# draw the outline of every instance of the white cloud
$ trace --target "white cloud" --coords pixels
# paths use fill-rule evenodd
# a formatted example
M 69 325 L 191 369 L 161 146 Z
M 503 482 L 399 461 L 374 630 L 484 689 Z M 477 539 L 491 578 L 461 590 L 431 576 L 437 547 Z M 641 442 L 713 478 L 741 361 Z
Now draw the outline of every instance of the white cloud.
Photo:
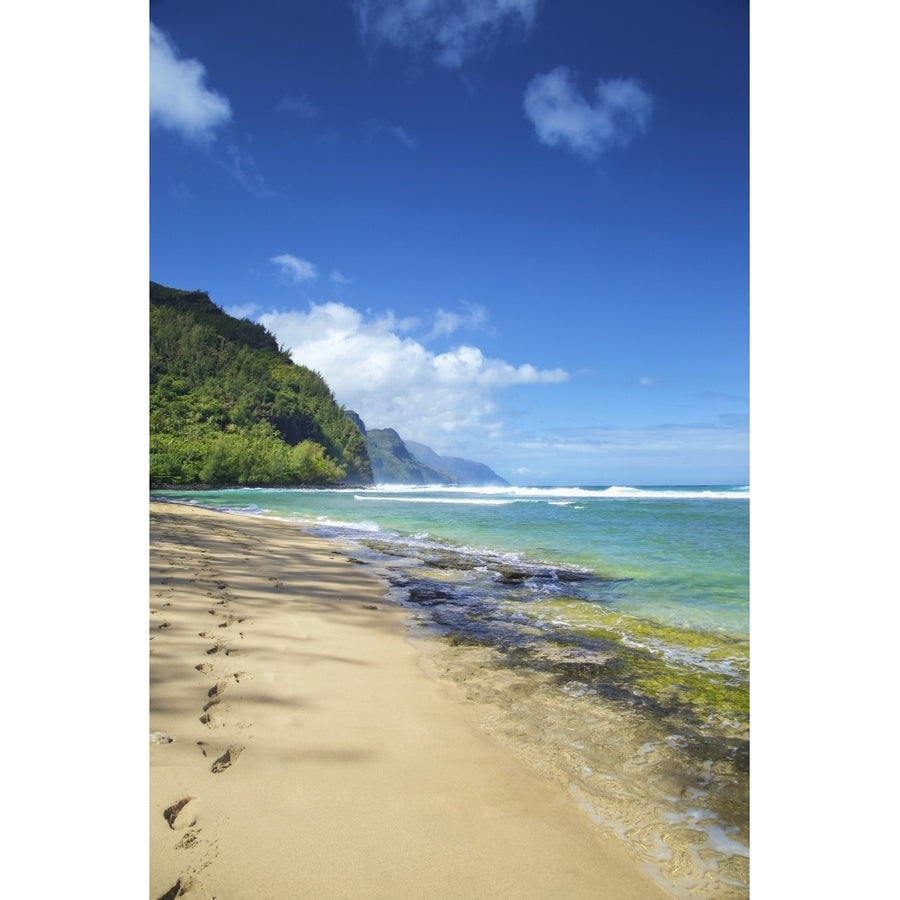
M 232 115 L 228 99 L 205 86 L 206 68 L 196 59 L 179 59 L 175 48 L 164 33 L 151 22 L 149 59 L 150 65 L 150 121 L 177 132 L 189 140 L 203 144 L 211 142 L 214 138 L 216 129 L 228 122 Z
M 407 333 L 419 323 L 413 319 L 398 320 L 391 314 L 371 318 L 341 303 L 311 304 L 307 312 L 272 312 L 257 319 L 276 336 L 279 344 L 291 348 L 294 361 L 321 373 L 340 404 L 359 413 L 370 428 L 393 427 L 405 438 L 440 444 L 443 436 L 467 433 L 486 436 L 496 433 L 498 425 L 497 393 L 512 385 L 561 383 L 570 377 L 563 369 L 541 370 L 527 364 L 516 366 L 502 360 L 487 358 L 477 347 L 464 345 L 442 353 L 433 353 Z
M 290 254 L 284 254 L 270 258 L 270 262 L 278 266 L 283 274 L 290 278 L 293 282 L 298 283 L 318 278 L 318 269 L 313 263 L 306 260 L 300 259 Z
M 647 130 L 653 107 L 653 98 L 634 79 L 599 80 L 592 104 L 578 90 L 568 69 L 561 66 L 548 73 L 536 76 L 529 84 L 524 95 L 524 111 L 534 125 L 539 140 L 550 146 L 566 146 L 586 159 L 595 159 L 614 146 L 626 147 L 632 137 Z
M 384 42 L 398 48 L 433 52 L 438 63 L 448 68 L 459 68 L 465 59 L 478 51 L 494 38 L 505 24 L 518 25 L 527 30 L 534 22 L 538 0 L 356 0 L 353 5 L 362 38 L 376 47 Z
M 487 311 L 481 306 L 477 304 L 465 304 L 465 313 L 450 312 L 440 309 L 436 313 L 434 325 L 429 335 L 430 338 L 451 334 L 463 328 L 477 330 L 481 329 L 488 318 Z
M 332 282 L 336 284 L 344 285 L 352 283 L 352 279 L 344 275 L 341 270 L 334 268 L 331 272 L 329 277 Z

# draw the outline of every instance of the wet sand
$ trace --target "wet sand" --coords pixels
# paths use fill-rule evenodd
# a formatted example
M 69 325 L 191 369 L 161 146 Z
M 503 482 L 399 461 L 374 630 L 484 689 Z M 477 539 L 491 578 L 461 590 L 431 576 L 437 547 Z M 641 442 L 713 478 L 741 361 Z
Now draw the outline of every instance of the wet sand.
M 324 540 L 304 534 L 292 525 L 162 503 L 150 502 L 150 897 L 246 898 L 603 898 L 651 900 L 668 896 L 638 865 L 618 841 L 599 833 L 559 783 L 537 776 L 499 743 L 473 726 L 474 714 L 454 687 L 426 674 L 418 649 L 407 639 L 404 610 L 386 601 L 384 587 L 367 569 Z

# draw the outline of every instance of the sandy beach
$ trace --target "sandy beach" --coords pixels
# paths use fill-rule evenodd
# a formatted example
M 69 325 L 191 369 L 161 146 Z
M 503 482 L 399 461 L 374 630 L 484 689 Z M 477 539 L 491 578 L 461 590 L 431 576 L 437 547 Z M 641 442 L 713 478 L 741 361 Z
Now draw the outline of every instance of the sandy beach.
M 365 567 L 328 542 L 285 523 L 236 516 L 172 504 L 150 502 L 150 898 L 254 898 L 603 898 L 651 900 L 670 896 L 641 870 L 621 843 L 600 833 L 559 784 L 537 777 L 501 745 L 475 727 L 473 714 L 456 688 L 428 674 L 415 644 L 407 638 L 403 609 L 385 600 L 385 588 Z

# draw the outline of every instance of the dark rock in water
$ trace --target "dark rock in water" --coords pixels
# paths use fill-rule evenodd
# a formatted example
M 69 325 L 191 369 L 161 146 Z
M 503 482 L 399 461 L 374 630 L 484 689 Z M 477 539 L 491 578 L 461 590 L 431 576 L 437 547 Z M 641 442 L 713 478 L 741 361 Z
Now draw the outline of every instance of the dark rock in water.
M 564 677 L 590 682 L 604 680 L 610 673 L 622 669 L 622 660 L 612 657 L 600 662 L 578 661 L 557 661 L 551 664 L 551 669 Z
M 447 638 L 447 643 L 451 646 L 483 646 L 490 643 L 485 638 L 479 635 L 472 635 L 459 632 L 453 632 Z
M 408 578 L 391 575 L 388 579 L 389 584 L 394 587 L 407 587 L 413 583 L 412 579 Z
M 449 569 L 462 571 L 475 569 L 484 565 L 483 560 L 473 556 L 468 556 L 459 552 L 448 551 L 441 553 L 430 552 L 422 556 L 423 561 L 430 567 L 440 569 Z
M 432 606 L 443 603 L 451 599 L 453 595 L 446 590 L 438 587 L 426 586 L 418 586 L 410 589 L 408 599 L 412 602 L 424 606 Z
M 521 570 L 515 570 L 507 567 L 503 567 L 497 571 L 497 581 L 502 584 L 519 584 L 532 577 L 533 573 L 528 572 Z
M 575 583 L 597 578 L 596 576 L 571 570 L 548 568 L 536 568 L 528 569 L 502 565 L 497 568 L 497 581 L 502 584 L 520 584 L 531 579 L 535 579 L 565 583 Z
M 556 570 L 556 579 L 565 583 L 574 583 L 587 581 L 598 576 L 585 573 L 569 570 Z M 612 580 L 601 576 L 599 580 Z

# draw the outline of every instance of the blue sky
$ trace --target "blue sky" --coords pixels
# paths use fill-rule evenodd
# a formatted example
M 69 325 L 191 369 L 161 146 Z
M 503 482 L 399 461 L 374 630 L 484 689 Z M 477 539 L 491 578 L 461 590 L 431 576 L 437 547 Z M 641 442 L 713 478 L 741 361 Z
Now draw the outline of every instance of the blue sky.
M 339 403 L 358 412 L 370 428 L 390 427 L 443 453 L 481 460 L 512 482 L 542 484 L 748 483 L 749 476 L 749 4 L 714 0 L 575 2 L 559 0 L 336 0 L 332 2 L 158 2 L 150 3 L 150 278 L 172 287 L 204 290 L 226 311 L 263 322 L 299 362 L 323 373 Z

